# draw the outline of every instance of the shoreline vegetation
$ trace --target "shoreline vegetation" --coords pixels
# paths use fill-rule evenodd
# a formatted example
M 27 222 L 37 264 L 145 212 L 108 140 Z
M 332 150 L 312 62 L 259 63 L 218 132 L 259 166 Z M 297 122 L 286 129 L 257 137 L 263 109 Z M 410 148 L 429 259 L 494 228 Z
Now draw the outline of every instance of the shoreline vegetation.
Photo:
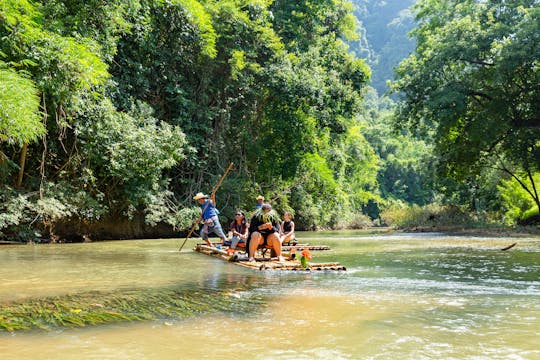
M 505 224 L 496 214 L 475 212 L 459 206 L 430 204 L 422 207 L 417 205 L 394 206 L 382 211 L 379 218 L 374 220 L 363 214 L 351 214 L 337 222 L 331 227 L 319 227 L 308 229 L 299 227 L 298 231 L 334 231 L 353 230 L 378 233 L 383 232 L 438 232 L 456 235 L 485 236 L 499 237 L 510 236 L 540 235 L 540 225 L 534 222 L 525 225 L 515 224 Z M 75 243 L 110 240 L 146 239 L 159 238 L 184 238 L 187 234 L 187 230 L 177 231 L 170 224 L 159 223 L 152 226 L 146 223 L 142 217 L 137 217 L 130 219 L 122 217 L 108 219 L 93 223 L 84 223 L 78 222 L 54 224 L 55 234 L 49 237 L 36 236 L 32 239 L 24 238 L 8 238 L 0 239 L 0 245 L 11 244 L 38 243 Z M 228 223 L 230 219 L 221 215 L 223 223 Z
M 451 235 L 481 237 L 517 237 L 540 236 L 540 227 L 529 226 L 513 228 L 505 227 L 499 227 L 473 228 L 475 227 L 468 228 L 456 226 L 443 226 L 439 227 L 417 227 L 398 230 L 401 232 L 419 233 L 430 232 L 445 233 Z

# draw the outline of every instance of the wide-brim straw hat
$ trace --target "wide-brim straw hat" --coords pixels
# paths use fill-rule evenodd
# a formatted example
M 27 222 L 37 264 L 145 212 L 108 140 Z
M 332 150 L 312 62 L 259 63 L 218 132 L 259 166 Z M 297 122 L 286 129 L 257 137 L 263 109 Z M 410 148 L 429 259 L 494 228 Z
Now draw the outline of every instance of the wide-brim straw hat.
M 193 198 L 194 200 L 205 199 L 209 197 L 201 192 L 197 193 Z
M 264 200 L 265 199 L 264 196 L 260 195 L 257 197 L 257 200 Z

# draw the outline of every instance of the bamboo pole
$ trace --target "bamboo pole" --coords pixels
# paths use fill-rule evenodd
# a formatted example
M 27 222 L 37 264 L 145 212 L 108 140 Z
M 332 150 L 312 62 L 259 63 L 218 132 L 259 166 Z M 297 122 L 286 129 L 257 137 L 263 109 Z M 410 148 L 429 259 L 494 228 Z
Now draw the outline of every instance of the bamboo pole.
M 208 202 L 205 207 L 201 212 L 201 214 L 192 227 L 189 232 L 181 246 L 180 245 L 179 251 L 181 251 L 186 242 L 202 219 L 202 216 L 206 208 L 209 204 Z M 233 163 L 231 162 L 219 181 L 214 188 L 212 192 L 210 197 L 213 198 L 221 185 L 227 174 L 229 173 L 233 166 Z
M 1 151 L 0 152 L 0 183 L 1 185 L 3 181 L 3 177 L 4 167 L 6 167 L 7 160 L 7 156 Z

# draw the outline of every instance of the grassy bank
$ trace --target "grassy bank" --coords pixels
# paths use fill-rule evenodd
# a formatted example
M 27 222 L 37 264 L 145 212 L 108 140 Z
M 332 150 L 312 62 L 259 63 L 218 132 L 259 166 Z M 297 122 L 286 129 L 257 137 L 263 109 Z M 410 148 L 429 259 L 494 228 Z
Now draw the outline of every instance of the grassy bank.
M 506 236 L 535 235 L 540 235 L 540 225 L 523 226 L 515 225 L 514 226 L 506 225 L 495 214 L 471 212 L 465 209 L 455 206 L 433 205 L 429 205 L 422 207 L 414 205 L 415 206 L 396 207 L 390 208 L 384 211 L 381 215 L 383 222 L 387 225 L 398 230 L 414 232 L 442 232 L 467 235 Z

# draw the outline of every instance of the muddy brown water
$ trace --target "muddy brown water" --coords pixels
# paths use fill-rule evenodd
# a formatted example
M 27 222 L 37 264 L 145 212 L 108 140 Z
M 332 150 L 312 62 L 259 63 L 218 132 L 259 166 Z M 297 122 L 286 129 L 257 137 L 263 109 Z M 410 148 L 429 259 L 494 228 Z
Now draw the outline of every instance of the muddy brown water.
M 88 244 L 39 245 L 35 246 L 4 246 L 0 248 L 0 305 L 40 298 L 97 291 L 109 292 L 172 288 L 188 291 L 206 291 L 225 290 L 240 298 L 254 294 L 264 297 L 264 304 L 245 312 L 236 310 L 214 313 L 201 313 L 185 318 L 160 318 L 152 321 L 119 323 L 78 328 L 55 328 L 50 331 L 33 330 L 0 333 L 0 355 L 2 359 L 359 359 L 540 359 L 540 237 L 520 238 L 459 237 L 440 234 L 389 234 L 369 235 L 362 232 L 299 233 L 299 238 L 309 243 L 331 245 L 332 251 L 313 252 L 315 262 L 338 261 L 347 266 L 348 272 L 336 274 L 255 272 L 190 251 L 193 241 L 179 254 L 180 239 L 95 242 Z M 499 250 L 517 240 L 518 245 L 507 251 Z

